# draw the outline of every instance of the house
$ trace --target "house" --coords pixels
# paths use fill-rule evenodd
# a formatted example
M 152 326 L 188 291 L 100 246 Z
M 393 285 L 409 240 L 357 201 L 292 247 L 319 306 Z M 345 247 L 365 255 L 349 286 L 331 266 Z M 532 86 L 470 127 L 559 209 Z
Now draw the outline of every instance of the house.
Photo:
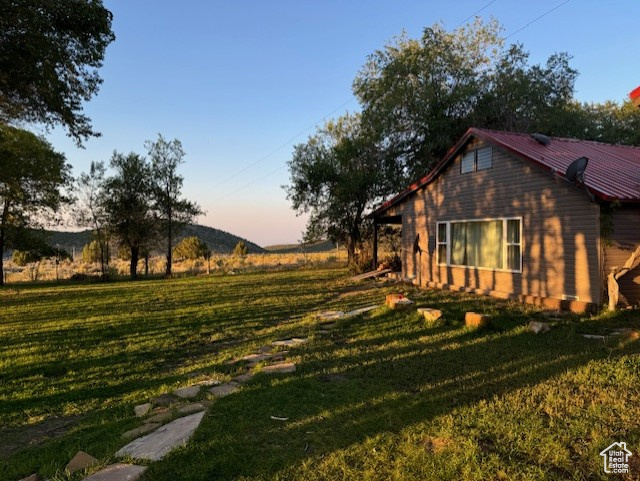
M 605 301 L 607 277 L 612 267 L 622 267 L 640 243 L 640 148 L 569 139 L 470 128 L 447 154 L 428 174 L 388 201 L 372 213 L 376 233 L 380 224 L 398 224 L 402 226 L 402 277 L 418 285 L 468 291 L 558 308 L 577 310 L 593 309 Z M 619 281 L 621 294 L 631 303 L 640 302 L 640 267 L 634 265 Z M 567 168 L 582 156 L 587 158 L 584 174 L 571 183 L 566 177 Z M 374 258 L 377 258 L 377 239 L 374 243 Z

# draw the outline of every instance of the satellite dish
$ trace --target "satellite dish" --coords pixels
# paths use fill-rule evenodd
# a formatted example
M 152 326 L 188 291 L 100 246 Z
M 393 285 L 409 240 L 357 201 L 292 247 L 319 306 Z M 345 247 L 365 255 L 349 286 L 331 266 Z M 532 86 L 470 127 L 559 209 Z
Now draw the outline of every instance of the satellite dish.
M 538 133 L 535 133 L 531 134 L 531 137 L 539 143 L 543 145 L 548 145 L 551 141 L 549 137 L 543 134 Z
M 585 157 L 580 157 L 572 162 L 568 167 L 566 171 L 565 176 L 567 180 L 573 183 L 579 182 L 584 184 L 584 176 L 588 163 L 588 159 Z

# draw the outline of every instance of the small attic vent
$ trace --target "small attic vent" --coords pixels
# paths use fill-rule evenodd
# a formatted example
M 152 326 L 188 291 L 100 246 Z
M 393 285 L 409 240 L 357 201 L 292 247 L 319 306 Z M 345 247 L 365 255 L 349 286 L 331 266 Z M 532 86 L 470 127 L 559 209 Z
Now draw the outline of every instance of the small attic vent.
M 543 145 L 548 145 L 551 141 L 549 137 L 543 134 L 538 133 L 535 133 L 531 134 L 531 137 L 539 143 Z

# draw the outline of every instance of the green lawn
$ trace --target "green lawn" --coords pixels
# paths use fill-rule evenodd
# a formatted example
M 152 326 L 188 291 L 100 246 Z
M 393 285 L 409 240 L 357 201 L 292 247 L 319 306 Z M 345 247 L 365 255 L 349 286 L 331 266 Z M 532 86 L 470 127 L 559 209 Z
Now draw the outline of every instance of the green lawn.
M 143 480 L 279 479 L 284 480 L 440 479 L 469 480 L 607 479 L 598 452 L 614 441 L 625 441 L 634 453 L 631 480 L 640 476 L 640 341 L 631 339 L 587 340 L 578 334 L 618 326 L 638 326 L 638 312 L 569 319 L 558 323 L 549 334 L 537 335 L 525 331 L 527 321 L 542 318 L 536 308 L 486 298 L 372 283 L 360 285 L 355 293 L 343 269 L 321 269 L 118 283 L 7 288 L 0 293 L 0 480 L 15 480 L 34 472 L 65 480 L 62 468 L 79 449 L 90 453 L 105 463 L 113 461 L 113 453 L 124 444 L 119 435 L 139 424 L 131 408 L 150 397 L 210 376 L 225 380 L 244 371 L 225 362 L 277 339 L 309 335 L 311 342 L 290 352 L 299 369 L 293 374 L 270 376 L 259 374 L 239 392 L 214 402 L 190 444 L 150 466 Z M 328 335 L 320 335 L 311 313 L 329 309 L 345 310 L 383 302 L 385 294 L 401 289 L 420 305 L 442 308 L 447 322 L 428 327 L 415 312 L 395 312 L 383 307 L 361 317 L 341 321 Z M 479 331 L 467 330 L 461 322 L 467 309 L 494 315 L 494 327 Z M 271 416 L 287 417 L 288 421 L 272 420 Z

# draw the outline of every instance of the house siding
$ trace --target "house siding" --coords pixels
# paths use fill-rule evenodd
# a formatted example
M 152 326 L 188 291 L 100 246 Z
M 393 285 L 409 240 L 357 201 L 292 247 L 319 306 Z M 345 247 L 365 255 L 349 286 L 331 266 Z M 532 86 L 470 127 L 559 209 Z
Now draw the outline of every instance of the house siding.
M 519 295 L 561 299 L 564 295 L 577 297 L 581 302 L 600 303 L 601 297 L 599 205 L 590 202 L 584 190 L 574 187 L 531 164 L 493 145 L 493 164 L 490 169 L 463 174 L 460 170 L 460 159 L 465 152 L 484 144 L 474 138 L 433 182 L 420 189 L 387 211 L 388 215 L 401 215 L 403 222 L 403 276 L 423 285 L 433 283 L 490 291 L 497 295 Z M 466 267 L 439 266 L 436 262 L 436 223 L 442 221 L 469 220 L 503 217 L 522 217 L 522 273 L 516 273 L 497 270 Z M 423 254 L 413 254 L 413 243 L 418 233 Z
M 612 267 L 622 267 L 640 243 L 640 207 L 623 207 L 615 209 L 611 219 L 613 230 L 610 239 L 606 239 L 604 250 L 604 275 L 607 275 Z M 619 279 L 620 292 L 632 304 L 640 302 L 640 264 Z

